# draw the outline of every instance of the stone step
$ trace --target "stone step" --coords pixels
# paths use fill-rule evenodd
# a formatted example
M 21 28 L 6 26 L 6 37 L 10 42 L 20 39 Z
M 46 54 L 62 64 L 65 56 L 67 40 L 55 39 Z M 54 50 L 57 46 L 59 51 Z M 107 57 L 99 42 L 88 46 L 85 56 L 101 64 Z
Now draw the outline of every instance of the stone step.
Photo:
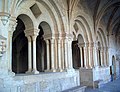
M 85 92 L 85 90 L 86 86 L 78 86 L 76 87 L 75 87 L 62 91 L 63 92 Z
M 96 80 L 98 81 L 94 81 L 94 88 L 98 88 L 102 87 L 105 83 L 103 80 Z

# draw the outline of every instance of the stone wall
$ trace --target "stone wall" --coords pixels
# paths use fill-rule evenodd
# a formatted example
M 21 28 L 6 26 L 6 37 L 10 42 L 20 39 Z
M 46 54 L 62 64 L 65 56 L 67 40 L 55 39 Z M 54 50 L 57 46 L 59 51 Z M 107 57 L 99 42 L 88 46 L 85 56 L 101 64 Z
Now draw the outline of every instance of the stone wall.
M 8 77 L 4 78 L 4 80 L 2 79 L 0 79 L 0 84 L 1 84 L 0 88 L 0 92 L 59 92 L 73 87 L 81 85 L 79 83 L 79 77 L 77 73 L 78 72 L 63 72 L 61 73 L 42 73 L 38 75 L 27 75 L 23 74 L 25 75 L 20 74 L 13 77 L 12 78 Z

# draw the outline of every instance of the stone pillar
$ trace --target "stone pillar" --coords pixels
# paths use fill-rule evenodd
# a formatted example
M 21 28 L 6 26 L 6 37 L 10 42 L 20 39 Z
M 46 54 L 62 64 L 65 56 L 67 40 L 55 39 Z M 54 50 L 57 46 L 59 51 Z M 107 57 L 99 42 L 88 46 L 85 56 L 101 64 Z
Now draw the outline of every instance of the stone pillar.
M 38 72 L 37 69 L 36 65 L 37 67 L 36 62 L 36 41 L 37 35 L 33 35 L 32 37 L 33 45 L 33 71 L 31 71 L 35 74 L 36 74 L 40 73 Z
M 104 46 L 104 54 L 103 52 L 104 56 L 104 65 L 106 68 L 107 65 L 107 61 L 106 63 L 107 59 L 106 55 L 107 53 L 106 52 L 106 48 Z
M 30 36 L 27 36 L 28 42 L 28 71 L 25 73 L 31 73 L 32 71 L 32 40 Z
M 51 70 L 54 72 L 56 72 L 55 67 L 55 40 L 53 39 L 49 40 L 51 41 Z
M 93 59 L 93 43 L 89 43 L 89 66 L 91 69 L 94 65 L 93 62 L 94 64 Z
M 104 65 L 103 61 L 104 63 L 103 51 L 103 50 L 102 46 L 100 51 L 101 57 L 101 64 L 102 68 Z
M 86 68 L 90 68 L 89 63 L 89 43 L 87 43 L 85 44 L 86 48 L 86 65 L 87 63 Z
M 96 45 L 96 43 L 94 43 L 93 51 L 94 63 L 94 67 L 98 67 L 99 62 L 98 58 L 99 60 L 98 49 Z
M 88 58 L 87 55 L 87 47 L 85 45 L 84 50 L 84 64 L 85 68 L 88 68 L 88 64 L 87 59 Z
M 62 66 L 62 70 L 66 69 L 65 68 L 65 59 L 64 52 L 65 54 L 64 49 L 64 39 L 62 39 L 61 42 L 61 53 L 62 51 L 61 56 L 61 58 L 62 62 L 61 60 Z
M 83 47 L 79 46 L 80 50 L 80 54 L 81 64 L 81 68 L 83 68 L 83 53 L 82 48 Z
M 62 62 L 61 55 L 61 51 L 62 51 L 61 47 L 62 43 L 61 45 L 61 39 L 58 39 L 58 68 L 61 73 L 62 69 L 62 65 L 61 62 L 62 64 L 61 60 Z
M 109 66 L 109 55 L 108 50 L 109 48 L 107 46 L 106 51 L 106 65 Z
M 55 66 L 55 70 L 58 70 L 58 39 L 57 38 L 53 41 L 55 42 L 54 45 L 54 51 L 55 55 L 54 53 L 54 57 L 55 63 L 54 61 Z
M 49 47 L 50 43 L 49 40 L 44 40 L 46 41 L 47 53 L 47 70 L 45 71 L 49 71 L 50 69 L 50 47 L 49 49 L 50 45 Z
M 68 55 L 68 59 L 69 65 L 69 69 L 73 69 L 73 68 L 72 55 L 72 39 L 70 37 L 68 40 L 68 53 L 67 51 Z
M 64 39 L 64 50 L 65 62 L 65 69 L 68 69 L 68 58 L 67 53 L 68 55 L 67 51 L 68 53 L 68 43 L 67 39 Z
M 14 32 L 17 25 L 16 21 L 17 23 L 17 21 L 15 17 L 11 17 L 10 20 L 9 24 L 9 28 L 7 29 L 9 29 L 8 34 L 8 54 L 7 52 L 8 56 L 7 54 L 8 62 L 8 73 L 11 75 L 15 75 L 12 71 L 12 40 L 13 32 Z

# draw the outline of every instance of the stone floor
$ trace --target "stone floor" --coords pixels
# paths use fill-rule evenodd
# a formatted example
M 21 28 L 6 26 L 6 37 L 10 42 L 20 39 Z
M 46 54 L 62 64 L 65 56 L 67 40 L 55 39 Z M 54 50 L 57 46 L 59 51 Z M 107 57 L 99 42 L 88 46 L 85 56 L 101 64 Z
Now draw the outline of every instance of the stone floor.
M 97 89 L 86 88 L 86 91 L 84 92 L 120 92 L 120 78 L 119 78 L 115 80 L 106 84 L 102 87 L 98 89 L 96 88 Z

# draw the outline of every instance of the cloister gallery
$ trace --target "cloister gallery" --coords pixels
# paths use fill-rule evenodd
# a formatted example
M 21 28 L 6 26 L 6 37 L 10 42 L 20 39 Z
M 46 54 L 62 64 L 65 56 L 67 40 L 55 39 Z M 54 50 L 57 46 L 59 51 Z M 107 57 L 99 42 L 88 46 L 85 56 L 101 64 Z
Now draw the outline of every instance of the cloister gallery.
M 70 88 L 78 86 L 95 87 L 99 87 L 106 83 L 119 77 L 120 63 L 120 0 L 0 0 L 0 92 L 60 92 Z

